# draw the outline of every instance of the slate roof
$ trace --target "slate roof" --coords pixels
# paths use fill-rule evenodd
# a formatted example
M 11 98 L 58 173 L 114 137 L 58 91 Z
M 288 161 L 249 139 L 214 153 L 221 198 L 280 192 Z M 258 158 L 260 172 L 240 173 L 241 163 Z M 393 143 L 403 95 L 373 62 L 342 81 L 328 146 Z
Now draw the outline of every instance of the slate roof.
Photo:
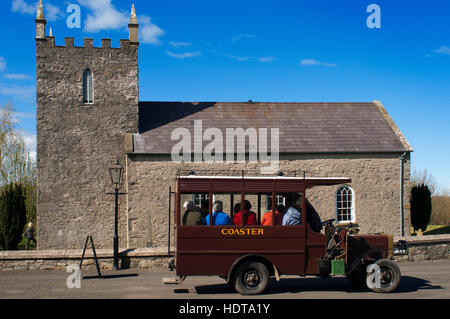
M 279 153 L 330 153 L 393 152 L 412 151 L 411 147 L 379 101 L 365 103 L 311 103 L 217 102 L 139 102 L 139 133 L 134 135 L 134 153 L 155 154 L 170 154 L 173 146 L 179 141 L 171 141 L 171 134 L 175 128 L 187 128 L 194 137 L 194 120 L 202 120 L 202 131 L 212 127 L 221 129 L 225 141 L 226 128 L 256 128 L 267 128 L 270 142 L 270 128 L 279 128 Z M 207 145 L 211 141 L 204 141 L 203 146 Z

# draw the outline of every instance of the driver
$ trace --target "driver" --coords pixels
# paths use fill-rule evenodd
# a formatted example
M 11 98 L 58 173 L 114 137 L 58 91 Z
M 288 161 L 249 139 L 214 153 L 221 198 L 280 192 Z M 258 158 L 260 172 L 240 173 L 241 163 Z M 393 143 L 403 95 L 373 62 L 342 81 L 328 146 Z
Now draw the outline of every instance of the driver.
M 300 198 L 300 194 L 294 193 L 287 193 L 285 197 L 286 199 L 286 207 L 288 207 L 287 211 L 286 212 L 283 217 L 282 224 L 283 225 L 300 225 L 302 224 L 302 220 L 301 209 L 297 203 L 297 202 Z

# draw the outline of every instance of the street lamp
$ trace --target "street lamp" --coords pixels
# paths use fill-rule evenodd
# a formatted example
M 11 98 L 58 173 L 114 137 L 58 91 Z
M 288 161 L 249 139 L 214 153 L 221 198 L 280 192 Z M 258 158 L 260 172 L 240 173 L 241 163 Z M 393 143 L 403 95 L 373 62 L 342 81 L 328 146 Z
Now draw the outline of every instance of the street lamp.
M 113 247 L 113 251 L 114 256 L 113 263 L 113 270 L 119 270 L 118 261 L 118 248 L 119 244 L 118 229 L 118 202 L 119 188 L 122 183 L 123 185 L 123 167 L 124 166 L 120 165 L 118 158 L 115 162 L 109 169 L 110 176 L 111 182 L 114 186 L 115 204 L 115 221 L 114 228 Z

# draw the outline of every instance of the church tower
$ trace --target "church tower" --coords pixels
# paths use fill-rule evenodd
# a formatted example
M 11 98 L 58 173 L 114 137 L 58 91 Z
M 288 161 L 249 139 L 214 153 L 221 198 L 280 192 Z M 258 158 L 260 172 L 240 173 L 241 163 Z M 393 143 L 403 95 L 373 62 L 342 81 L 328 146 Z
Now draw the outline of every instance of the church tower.
M 129 39 L 121 40 L 118 48 L 111 47 L 111 39 L 102 39 L 102 47 L 94 47 L 92 38 L 84 38 L 84 46 L 75 46 L 75 38 L 65 38 L 65 45 L 56 45 L 54 34 L 46 35 L 44 5 L 40 0 L 36 17 L 37 135 L 37 170 L 38 180 L 37 191 L 38 241 L 39 249 L 82 249 L 83 240 L 91 233 L 98 247 L 112 247 L 114 201 L 112 197 L 105 194 L 111 187 L 108 170 L 117 158 L 126 167 L 125 137 L 138 132 L 139 74 L 138 63 L 138 26 L 134 4 L 131 12 L 129 28 Z M 126 206 L 119 203 L 119 227 L 120 247 L 127 247 L 127 229 Z

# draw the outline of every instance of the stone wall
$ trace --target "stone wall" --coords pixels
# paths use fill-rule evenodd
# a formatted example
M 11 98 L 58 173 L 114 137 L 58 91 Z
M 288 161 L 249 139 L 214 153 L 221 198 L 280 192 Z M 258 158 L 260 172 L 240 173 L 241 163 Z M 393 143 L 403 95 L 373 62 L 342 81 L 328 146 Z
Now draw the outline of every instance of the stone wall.
M 52 250 L 48 251 L 42 250 L 40 251 L 0 251 L 0 270 L 49 270 L 66 271 L 68 265 L 79 265 L 81 260 L 82 250 Z M 138 249 L 131 251 L 126 250 L 119 253 L 119 265 L 120 269 L 139 268 L 165 270 L 167 269 L 169 257 L 167 250 L 157 249 Z M 113 269 L 113 253 L 111 249 L 97 249 L 96 254 L 101 269 L 109 270 Z M 92 250 L 87 250 L 82 265 L 82 270 L 95 270 L 96 266 L 93 256 Z
M 111 48 L 111 40 L 103 39 L 101 48 L 92 47 L 92 39 L 85 39 L 84 47 L 74 47 L 74 38 L 65 38 L 65 46 L 56 46 L 54 37 L 36 40 L 37 101 L 37 232 L 39 249 L 53 249 L 82 248 L 85 237 L 89 234 L 93 235 L 99 248 L 112 246 L 114 215 L 114 198 L 104 193 L 111 190 L 108 168 L 118 158 L 124 165 L 124 135 L 128 132 L 138 132 L 138 44 L 121 39 L 121 48 Z M 90 104 L 83 103 L 83 73 L 87 68 L 93 73 L 94 102 Z M 122 197 L 120 204 L 120 223 L 126 225 L 126 204 Z M 126 246 L 127 228 L 120 227 L 120 246 Z
M 424 236 L 416 236 L 400 237 L 395 240 L 404 240 L 408 243 L 409 249 L 409 254 L 406 256 L 399 256 L 394 258 L 398 261 L 411 261 L 434 260 L 446 259 L 450 258 L 450 235 L 428 235 Z
M 282 156 L 280 162 L 280 171 L 302 170 L 307 172 L 307 176 L 324 177 L 348 177 L 352 179 L 352 186 L 355 196 L 355 223 L 359 224 L 362 233 L 386 232 L 396 236 L 400 235 L 400 154 L 343 154 L 303 155 L 299 154 L 290 156 Z M 194 163 L 178 164 L 170 161 L 170 157 L 164 156 L 142 155 L 134 155 L 130 154 L 127 163 L 127 172 L 129 181 L 127 198 L 128 204 L 128 247 L 142 247 L 151 246 L 155 247 L 167 245 L 168 223 L 168 198 L 169 186 L 175 191 L 177 170 L 204 170 L 221 175 L 228 173 L 238 175 L 241 170 L 259 170 L 259 164 L 250 162 L 242 163 Z M 307 191 L 307 197 L 319 213 L 323 220 L 336 217 L 336 191 L 339 186 L 319 187 Z M 409 156 L 405 163 L 405 187 L 404 202 L 409 204 L 409 160 Z M 405 204 L 405 229 L 410 230 L 409 209 Z M 174 239 L 172 230 L 172 244 Z M 172 215 L 174 210 L 172 205 Z
M 66 271 L 68 265 L 79 265 L 81 254 L 81 250 L 73 251 L 64 250 L 60 251 L 51 250 L 53 251 L 0 251 L 0 270 L 49 270 Z M 396 237 L 394 240 L 395 245 L 399 240 L 406 240 L 410 248 L 408 256 L 398 256 L 393 259 L 398 262 L 408 261 L 437 260 L 450 258 L 450 235 L 437 235 L 435 236 L 411 237 Z M 119 265 L 122 269 L 133 268 L 139 268 L 159 270 L 167 270 L 170 257 L 166 249 L 152 248 L 145 248 L 128 251 L 122 251 L 119 256 Z M 112 254 L 112 250 L 104 249 L 100 249 L 96 251 L 99 259 L 100 268 L 110 270 L 113 264 Z M 82 266 L 82 270 L 96 270 L 92 252 L 88 251 Z

